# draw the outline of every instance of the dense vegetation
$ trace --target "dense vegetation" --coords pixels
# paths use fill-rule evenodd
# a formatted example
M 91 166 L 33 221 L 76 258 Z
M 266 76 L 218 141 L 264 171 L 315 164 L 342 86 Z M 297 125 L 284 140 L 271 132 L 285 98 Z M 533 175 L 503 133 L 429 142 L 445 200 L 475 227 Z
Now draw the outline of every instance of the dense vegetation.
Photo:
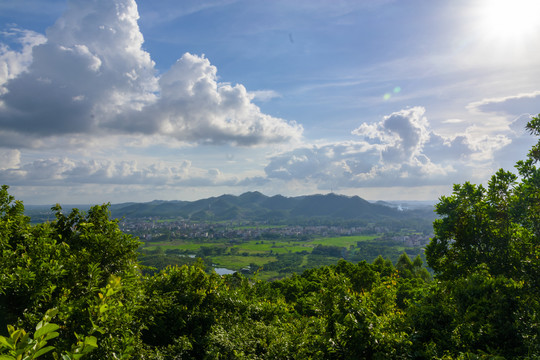
M 143 276 L 137 259 L 139 242 L 135 238 L 120 231 L 116 220 L 110 220 L 108 206 L 94 206 L 86 214 L 73 209 L 67 216 L 58 205 L 55 221 L 33 225 L 25 215 L 22 203 L 15 201 L 4 185 L 0 192 L 0 319 L 3 334 L 0 338 L 0 359 L 62 358 L 69 359 L 418 359 L 540 358 L 540 259 L 540 170 L 534 165 L 540 158 L 540 141 L 517 166 L 518 175 L 501 170 L 492 177 L 487 187 L 467 183 L 455 186 L 451 196 L 441 198 L 436 210 L 440 217 L 434 224 L 434 237 L 426 249 L 427 263 L 436 273 L 432 282 L 419 256 L 412 260 L 404 253 L 395 263 L 380 257 L 371 263 L 340 260 L 337 264 L 322 266 L 273 282 L 250 279 L 238 274 L 223 276 L 205 272 L 204 264 L 168 268 L 151 276 Z M 540 118 L 536 117 L 527 125 L 532 134 L 540 136 Z

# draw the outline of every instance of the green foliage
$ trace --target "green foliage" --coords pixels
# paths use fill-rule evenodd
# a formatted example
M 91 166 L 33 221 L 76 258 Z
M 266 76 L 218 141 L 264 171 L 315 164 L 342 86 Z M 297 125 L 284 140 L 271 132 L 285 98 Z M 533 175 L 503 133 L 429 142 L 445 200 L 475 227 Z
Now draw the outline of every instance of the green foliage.
M 435 236 L 426 248 L 426 255 L 429 265 L 437 272 L 439 279 L 449 279 L 468 275 L 481 265 L 487 267 L 490 274 L 525 280 L 538 290 L 540 265 L 538 257 L 540 253 L 540 170 L 534 164 L 538 159 L 537 148 L 538 144 L 529 152 L 528 159 L 517 163 L 518 175 L 500 169 L 489 181 L 487 189 L 482 186 L 468 183 L 454 186 L 453 196 L 442 197 L 435 211 L 442 217 L 434 222 Z M 540 120 L 535 116 L 526 127 L 534 134 L 540 134 Z
M 4 320 L 3 329 L 10 323 L 22 329 L 31 327 L 42 319 L 49 309 L 58 309 L 57 321 L 63 330 L 54 341 L 58 351 L 70 351 L 73 342 L 80 353 L 94 342 L 79 334 L 92 335 L 100 339 L 100 349 L 92 354 L 96 358 L 108 358 L 103 355 L 124 352 L 126 340 L 120 340 L 111 335 L 117 332 L 120 338 L 130 338 L 130 334 L 137 334 L 142 324 L 132 317 L 141 302 L 137 256 L 138 241 L 118 229 L 117 221 L 110 220 L 107 206 L 94 206 L 86 215 L 75 209 L 66 217 L 59 206 L 55 206 L 56 220 L 51 223 L 30 225 L 28 218 L 23 215 L 24 207 L 7 194 L 7 187 L 3 186 L 0 195 L 0 318 Z M 116 303 L 105 313 L 96 313 L 95 306 L 99 294 L 110 285 L 108 280 L 121 278 Z
M 219 288 L 225 285 L 217 274 L 207 275 L 200 263 L 195 266 L 170 267 L 151 278 L 146 283 L 146 293 L 152 295 L 148 300 L 150 315 L 152 322 L 142 335 L 145 343 L 158 348 L 162 351 L 179 351 L 189 351 L 196 354 L 201 354 L 201 349 L 212 326 L 215 322 L 218 310 L 215 303 L 218 298 Z M 176 339 L 184 339 L 181 344 L 177 343 Z
M 0 336 L 0 360 L 24 360 L 37 358 L 53 350 L 54 346 L 47 346 L 48 341 L 59 336 L 57 331 L 60 327 L 55 324 L 49 322 L 56 315 L 58 311 L 56 310 L 49 310 L 45 315 L 42 321 L 37 324 L 33 336 L 22 329 L 16 329 L 12 325 L 8 325 L 8 337 Z
M 523 284 L 501 276 L 493 277 L 485 270 L 479 270 L 465 277 L 442 283 L 428 292 L 409 313 L 413 325 L 416 330 L 415 337 L 415 345 L 423 345 L 417 351 L 427 357 L 438 357 L 451 352 L 455 357 L 460 352 L 482 353 L 503 356 L 507 358 L 516 358 L 539 349 L 530 341 L 538 331 L 532 327 L 535 320 L 530 317 L 531 303 L 523 300 L 524 291 Z
M 88 309 L 91 318 L 92 326 L 87 335 L 79 335 L 75 332 L 76 343 L 72 345 L 70 349 L 61 349 L 61 354 L 54 353 L 55 359 L 70 360 L 81 359 L 98 348 L 98 339 L 94 334 L 108 335 L 99 342 L 108 351 L 95 358 L 108 358 L 112 355 L 113 359 L 130 359 L 135 349 L 133 345 L 135 340 L 134 336 L 125 330 L 120 323 L 129 320 L 130 314 L 126 312 L 122 304 L 115 296 L 121 289 L 121 279 L 113 276 L 105 288 L 101 289 L 96 300 L 90 304 Z M 55 346 L 47 345 L 49 341 L 58 337 L 60 326 L 49 322 L 59 313 L 58 309 L 51 309 L 46 312 L 43 318 L 37 325 L 33 338 L 22 329 L 16 329 L 11 325 L 7 325 L 9 337 L 0 336 L 0 359 L 10 359 L 23 360 L 37 358 L 55 349 Z M 110 341 L 115 342 L 115 346 L 111 346 Z
M 183 257 L 176 255 L 166 255 L 154 254 L 142 253 L 139 259 L 139 263 L 141 267 L 142 273 L 145 275 L 152 275 L 170 266 L 194 265 L 196 259 L 188 257 L 187 256 Z
M 442 217 L 434 222 L 435 236 L 426 248 L 426 259 L 435 272 L 441 283 L 419 302 L 420 306 L 410 315 L 417 332 L 418 344 L 423 344 L 418 353 L 433 357 L 447 356 L 479 358 L 483 356 L 501 356 L 507 358 L 538 356 L 540 348 L 538 326 L 540 277 L 540 170 L 534 165 L 539 159 L 540 140 L 528 153 L 528 159 L 517 163 L 518 175 L 500 169 L 490 180 L 487 187 L 468 183 L 454 186 L 453 195 L 442 198 L 435 210 Z M 540 135 L 540 117 L 533 117 L 526 127 L 534 135 Z

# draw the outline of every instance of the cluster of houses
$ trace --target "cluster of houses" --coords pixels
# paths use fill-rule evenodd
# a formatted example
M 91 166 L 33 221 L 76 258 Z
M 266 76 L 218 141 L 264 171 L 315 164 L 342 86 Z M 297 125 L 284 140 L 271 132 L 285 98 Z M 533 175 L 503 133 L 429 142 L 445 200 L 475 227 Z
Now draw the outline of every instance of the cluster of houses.
M 353 226 L 349 227 L 322 225 L 312 226 L 290 225 L 280 225 L 272 226 L 253 223 L 220 223 L 192 222 L 180 219 L 167 221 L 151 218 L 143 218 L 139 219 L 124 219 L 119 225 L 124 232 L 137 236 L 144 241 L 154 241 L 193 238 L 244 239 L 260 239 L 297 238 L 319 236 L 323 237 L 340 236 L 349 236 L 367 234 L 382 233 L 386 230 L 379 227 L 367 227 Z

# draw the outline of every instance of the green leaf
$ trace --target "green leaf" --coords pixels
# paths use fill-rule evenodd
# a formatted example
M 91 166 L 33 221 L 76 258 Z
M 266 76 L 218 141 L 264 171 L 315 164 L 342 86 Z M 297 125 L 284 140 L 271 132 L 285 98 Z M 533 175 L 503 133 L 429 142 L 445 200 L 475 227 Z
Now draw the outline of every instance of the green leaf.
M 16 358 L 12 356 L 6 355 L 0 355 L 0 360 L 16 360 Z
M 34 354 L 34 358 L 36 358 L 54 349 L 54 346 L 48 346 L 41 349 Z
M 59 333 L 57 332 L 52 332 L 48 333 L 44 339 L 46 341 L 50 340 L 51 339 L 55 338 L 59 336 Z
M 48 318 L 52 318 L 54 317 L 58 314 L 59 310 L 55 308 L 51 309 L 50 309 L 46 312 L 45 316 L 50 317 Z M 57 289 L 55 288 L 58 286 L 52 285 L 51 285 L 51 290 Z
M 97 342 L 97 338 L 93 336 L 87 336 L 84 341 L 84 345 L 89 346 L 95 348 L 97 348 L 98 347 Z
M 28 341 L 30 337 L 30 333 L 25 333 L 24 331 L 22 332 L 24 336 L 21 338 L 20 339 L 20 343 L 26 343 L 30 342 Z
M 39 322 L 36 326 L 36 330 L 39 330 L 45 323 L 43 320 Z
M 51 332 L 55 331 L 61 327 L 56 324 L 48 323 L 47 323 L 36 331 L 36 332 L 34 335 L 34 339 L 37 339 Z
M 25 334 L 24 330 L 14 330 L 10 335 L 11 338 L 14 343 L 16 343 L 19 339 L 21 335 Z
M 13 344 L 10 343 L 8 339 L 3 336 L 0 336 L 0 344 L 7 348 L 12 349 L 14 348 Z

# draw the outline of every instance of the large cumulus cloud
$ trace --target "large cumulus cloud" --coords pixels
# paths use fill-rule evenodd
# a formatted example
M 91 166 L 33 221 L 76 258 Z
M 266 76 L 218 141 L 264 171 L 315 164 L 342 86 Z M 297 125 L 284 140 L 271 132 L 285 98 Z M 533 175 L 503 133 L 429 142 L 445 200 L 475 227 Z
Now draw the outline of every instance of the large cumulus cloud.
M 206 58 L 187 53 L 168 71 L 158 77 L 150 54 L 143 49 L 143 37 L 137 24 L 138 12 L 135 0 L 70 0 L 66 11 L 46 33 L 46 40 L 37 36 L 25 42 L 24 52 L 17 53 L 4 47 L 3 54 L 10 54 L 0 58 L 0 69 L 9 67 L 16 70 L 5 70 L 0 73 L 0 139 L 3 146 L 43 146 L 42 142 L 29 141 L 28 136 L 35 138 L 82 134 L 89 136 L 114 133 L 123 134 L 160 134 L 184 141 L 208 143 L 228 143 L 246 145 L 281 142 L 299 138 L 303 129 L 299 126 L 262 113 L 251 101 L 252 97 L 243 86 L 218 83 L 217 70 Z
M 414 107 L 395 112 L 372 124 L 364 123 L 351 132 L 361 138 L 360 140 L 302 147 L 272 157 L 265 170 L 268 177 L 283 180 L 303 179 L 315 183 L 322 189 L 357 187 L 375 187 L 445 185 L 466 180 L 484 180 L 485 173 L 481 170 L 490 167 L 494 152 L 511 143 L 509 138 L 502 136 L 488 136 L 476 137 L 466 132 L 452 137 L 445 137 L 431 130 L 423 107 Z
M 82 1 L 69 2 L 67 12 L 46 32 L 47 41 L 32 48 L 32 61 L 25 72 L 7 82 L 6 92 L 1 98 L 4 106 L 0 113 L 0 123 L 2 131 L 28 134 L 38 136 L 78 133 L 92 134 L 98 132 L 119 113 L 132 109 L 140 108 L 154 98 L 153 92 L 157 90 L 157 81 L 154 75 L 154 65 L 148 53 L 142 50 L 143 39 L 137 25 L 138 12 L 135 3 L 130 1 L 104 1 L 100 0 Z
M 185 53 L 159 80 L 160 95 L 159 100 L 139 111 L 129 112 L 125 115 L 135 120 L 130 122 L 120 118 L 116 125 L 123 128 L 127 126 L 139 131 L 156 131 L 184 141 L 219 144 L 228 143 L 243 145 L 253 145 L 263 143 L 274 143 L 297 139 L 303 130 L 300 126 L 262 113 L 258 107 L 251 102 L 253 96 L 247 92 L 244 86 L 218 82 L 217 69 L 205 57 Z M 152 123 L 147 121 L 152 117 Z

